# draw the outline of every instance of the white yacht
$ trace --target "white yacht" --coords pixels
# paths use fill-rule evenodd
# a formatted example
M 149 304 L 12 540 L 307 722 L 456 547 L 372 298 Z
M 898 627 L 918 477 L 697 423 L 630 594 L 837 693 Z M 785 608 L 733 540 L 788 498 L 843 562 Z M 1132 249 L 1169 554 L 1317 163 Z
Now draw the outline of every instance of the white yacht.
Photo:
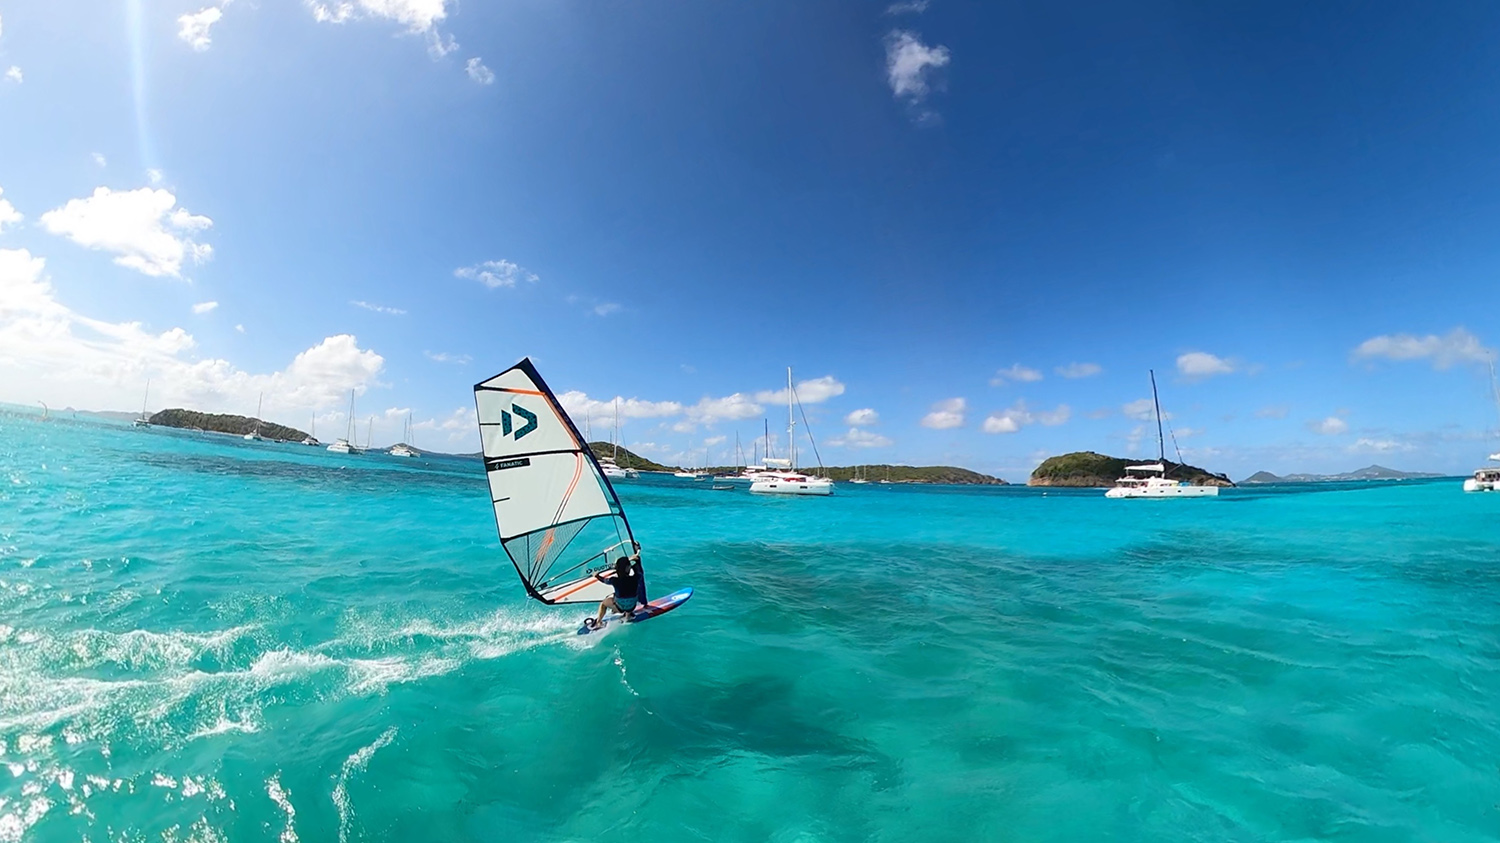
M 309 433 L 300 443 L 305 446 L 318 446 L 322 444 L 315 438 L 316 410 L 314 412 L 311 420 Z
M 261 393 L 258 399 L 257 412 L 255 419 L 255 425 L 253 430 L 242 437 L 245 441 L 264 441 L 263 437 L 260 435 L 261 417 L 263 402 L 263 393 Z
M 360 447 L 356 443 L 354 413 L 354 391 L 351 389 L 351 396 L 346 437 L 337 439 L 334 444 L 327 446 L 327 451 L 335 453 L 360 455 L 365 453 L 365 449 Z
M 1167 478 L 1167 468 L 1165 463 L 1161 413 L 1153 371 L 1150 373 L 1158 432 L 1159 455 L 1157 463 L 1125 466 L 1125 476 L 1116 481 L 1116 485 L 1106 491 L 1105 497 L 1116 499 L 1129 498 L 1152 499 L 1213 497 L 1219 494 L 1218 486 L 1193 485 L 1186 482 Z
M 148 428 L 152 426 L 147 413 L 147 405 L 149 398 L 149 391 L 150 381 L 148 378 L 145 395 L 143 398 L 143 405 L 140 417 L 132 421 L 132 426 L 138 428 Z M 44 406 L 44 418 L 46 417 L 45 404 Z
M 414 447 L 409 444 L 413 438 L 411 417 L 410 413 L 405 424 L 402 441 L 389 449 L 388 454 L 392 456 L 400 457 L 413 458 L 421 455 Z
M 809 475 L 796 470 L 795 422 L 794 409 L 795 394 L 793 386 L 792 369 L 788 367 L 788 459 L 769 459 L 763 460 L 770 468 L 758 474 L 751 484 L 749 491 L 753 493 L 791 495 L 827 496 L 832 493 L 834 483 L 830 478 Z
M 1463 488 L 1465 492 L 1473 492 L 1488 491 L 1493 492 L 1500 491 L 1500 465 L 1483 467 L 1475 471 L 1473 477 L 1464 480 Z M 1491 454 L 1489 459 L 1500 464 L 1500 453 Z
M 618 452 L 619 430 L 618 397 L 615 401 L 615 422 L 613 434 L 613 453 L 611 457 L 597 458 L 603 474 L 610 479 L 635 479 L 639 477 L 639 471 L 634 468 L 622 468 L 617 464 Z
M 1482 467 L 1476 470 L 1471 478 L 1465 480 L 1463 486 L 1464 492 L 1500 491 L 1500 465 Z M 1497 383 L 1494 362 L 1491 358 L 1490 365 L 1491 385 L 1497 408 L 1500 409 L 1500 383 Z M 1490 461 L 1500 463 L 1500 451 L 1489 456 Z
M 867 484 L 870 482 L 865 475 L 865 472 L 861 472 L 861 466 L 856 466 L 854 475 L 849 482 L 860 485 Z

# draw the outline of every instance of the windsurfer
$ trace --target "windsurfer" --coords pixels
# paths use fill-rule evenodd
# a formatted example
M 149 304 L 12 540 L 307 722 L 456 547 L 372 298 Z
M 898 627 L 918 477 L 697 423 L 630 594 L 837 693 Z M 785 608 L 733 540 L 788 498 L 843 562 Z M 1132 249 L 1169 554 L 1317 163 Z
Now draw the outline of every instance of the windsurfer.
M 645 602 L 645 586 L 639 551 L 632 556 L 617 558 L 613 571 L 594 574 L 595 578 L 612 586 L 615 593 L 604 598 L 601 602 L 593 624 L 597 626 L 607 612 L 613 610 L 631 619 L 639 605 Z

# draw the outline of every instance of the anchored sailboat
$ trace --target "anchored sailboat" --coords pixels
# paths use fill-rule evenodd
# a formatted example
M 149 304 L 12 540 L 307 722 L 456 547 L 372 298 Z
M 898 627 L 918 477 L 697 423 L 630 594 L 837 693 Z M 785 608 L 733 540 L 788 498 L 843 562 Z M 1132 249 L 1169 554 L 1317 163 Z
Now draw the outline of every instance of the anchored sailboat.
M 1167 469 L 1164 454 L 1164 441 L 1161 412 L 1153 369 L 1150 374 L 1158 433 L 1158 461 L 1154 464 L 1124 466 L 1126 475 L 1118 480 L 1106 493 L 1106 498 L 1188 498 L 1218 496 L 1218 486 L 1204 486 L 1192 485 L 1184 481 L 1174 481 L 1166 478 Z
M 547 604 L 596 603 L 614 592 L 612 586 L 594 575 L 606 571 L 616 559 L 638 551 L 626 514 L 601 464 L 529 359 L 474 386 L 485 471 L 500 540 L 529 596 Z M 692 596 L 689 588 L 641 607 L 633 617 L 637 620 L 667 611 Z
M 774 468 L 758 474 L 749 489 L 752 493 L 826 496 L 831 494 L 834 481 L 825 477 L 807 475 L 797 471 L 796 462 L 795 419 L 794 413 L 795 393 L 791 368 L 788 366 L 788 456 L 784 459 L 767 458 L 763 461 Z
M 243 436 L 243 439 L 250 441 L 264 441 L 260 434 L 262 406 L 263 406 L 263 392 L 258 398 L 257 411 L 253 430 Z
M 1480 468 L 1475 471 L 1472 477 L 1465 480 L 1463 486 L 1464 491 L 1468 492 L 1491 491 L 1500 491 L 1500 464 Z M 1498 409 L 1500 409 L 1500 383 L 1497 383 L 1494 362 L 1492 358 L 1489 362 L 1492 392 Z M 1500 463 L 1500 452 L 1490 454 L 1489 459 L 1493 462 Z
M 334 444 L 327 446 L 328 451 L 336 453 L 360 455 L 364 453 L 365 449 L 360 447 L 356 444 L 354 408 L 355 391 L 351 390 L 350 404 L 349 408 L 346 437 L 337 439 Z
M 410 412 L 404 426 L 402 441 L 390 448 L 388 452 L 391 456 L 414 458 L 421 454 L 410 444 L 413 438 L 413 428 Z
M 149 428 L 151 425 L 147 412 L 147 406 L 149 398 L 150 379 L 147 380 L 142 409 L 140 417 L 132 421 L 133 427 L 140 428 Z M 46 414 L 44 410 L 44 419 Z

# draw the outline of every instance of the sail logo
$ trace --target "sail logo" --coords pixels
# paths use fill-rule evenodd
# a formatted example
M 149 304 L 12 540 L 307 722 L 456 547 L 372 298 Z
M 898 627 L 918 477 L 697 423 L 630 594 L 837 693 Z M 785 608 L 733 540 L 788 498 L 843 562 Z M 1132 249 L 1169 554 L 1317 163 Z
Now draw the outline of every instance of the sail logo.
M 538 426 L 538 420 L 537 415 L 518 405 L 513 403 L 510 412 L 502 411 L 501 416 L 502 429 L 503 435 L 508 436 L 512 435 L 514 425 L 511 411 L 517 416 L 525 421 L 523 425 L 514 429 L 514 439 L 518 440 L 536 430 Z

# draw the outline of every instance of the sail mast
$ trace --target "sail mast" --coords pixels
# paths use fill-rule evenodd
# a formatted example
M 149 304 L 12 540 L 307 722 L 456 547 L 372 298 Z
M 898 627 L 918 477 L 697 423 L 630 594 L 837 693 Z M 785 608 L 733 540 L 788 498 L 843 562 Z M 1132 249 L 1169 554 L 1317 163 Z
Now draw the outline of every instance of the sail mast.
M 147 408 L 149 400 L 149 393 L 150 379 L 148 379 L 146 386 L 145 396 L 143 396 L 143 406 L 141 416 L 143 420 L 147 418 Z M 1492 366 L 1492 377 L 1493 375 L 1493 364 Z
M 1158 434 L 1159 454 L 1158 461 L 1164 463 L 1164 439 L 1162 429 L 1162 418 L 1156 384 L 1154 377 L 1154 370 L 1149 370 L 1153 393 L 1153 402 L 1155 409 L 1156 420 L 1158 429 Z
M 790 470 L 796 471 L 796 465 L 794 429 L 795 421 L 793 411 L 792 376 L 792 370 L 789 366 L 787 370 L 788 394 L 788 415 L 789 423 L 788 428 L 789 446 L 788 457 Z

